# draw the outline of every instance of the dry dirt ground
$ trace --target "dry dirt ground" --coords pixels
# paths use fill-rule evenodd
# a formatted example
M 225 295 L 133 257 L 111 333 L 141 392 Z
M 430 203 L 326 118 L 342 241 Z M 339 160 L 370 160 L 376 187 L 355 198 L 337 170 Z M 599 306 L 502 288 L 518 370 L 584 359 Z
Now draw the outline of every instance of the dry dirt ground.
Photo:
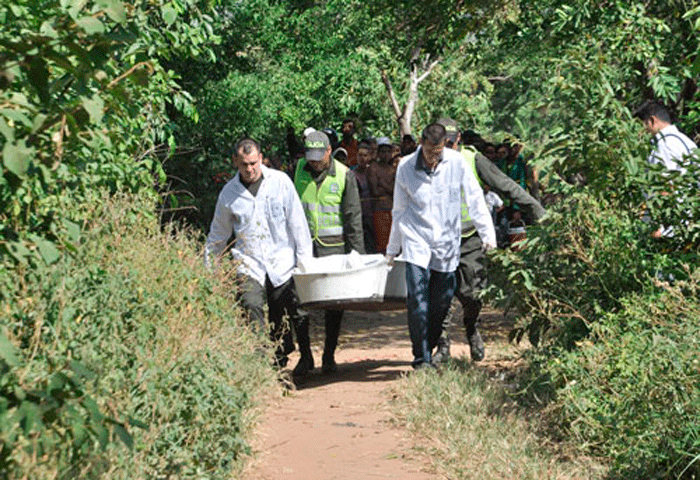
M 412 439 L 409 433 L 391 423 L 389 388 L 412 371 L 410 364 L 412 358 L 405 312 L 345 312 L 336 359 L 340 370 L 334 375 L 322 375 L 320 368 L 323 340 L 323 318 L 319 311 L 312 314 L 312 342 L 317 369 L 286 396 L 271 401 L 258 428 L 253 444 L 253 458 L 244 475 L 245 480 L 303 480 L 388 479 L 417 480 L 435 478 L 429 459 L 411 450 Z M 482 314 L 482 333 L 486 346 L 486 359 L 479 364 L 486 369 L 505 369 L 519 358 L 518 348 L 506 342 L 510 326 L 500 313 L 486 310 Z M 453 343 L 452 356 L 470 356 L 462 325 L 453 325 L 450 332 Z M 290 367 L 294 366 L 298 357 L 293 354 L 290 359 Z M 455 318 L 461 318 L 461 311 L 458 306 Z

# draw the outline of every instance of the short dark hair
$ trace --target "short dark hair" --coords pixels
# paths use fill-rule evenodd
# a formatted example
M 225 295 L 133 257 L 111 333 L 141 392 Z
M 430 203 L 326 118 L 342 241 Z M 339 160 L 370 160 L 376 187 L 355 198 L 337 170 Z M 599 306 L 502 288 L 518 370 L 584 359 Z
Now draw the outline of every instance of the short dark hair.
M 438 123 L 433 123 L 424 128 L 421 137 L 421 141 L 423 142 L 427 141 L 432 144 L 435 145 L 442 143 L 446 138 L 447 133 L 445 127 Z
M 239 157 L 241 151 L 245 155 L 251 154 L 254 148 L 258 153 L 261 153 L 261 149 L 258 142 L 250 138 L 243 138 L 237 142 L 234 148 L 234 157 Z
M 363 140 L 358 143 L 358 150 L 361 149 L 366 149 L 371 150 L 372 147 L 371 146 L 370 142 L 367 140 Z
M 634 116 L 643 121 L 650 119 L 653 116 L 662 121 L 667 123 L 671 123 L 670 115 L 667 109 L 661 104 L 652 100 L 646 100 L 640 105 L 634 113 Z

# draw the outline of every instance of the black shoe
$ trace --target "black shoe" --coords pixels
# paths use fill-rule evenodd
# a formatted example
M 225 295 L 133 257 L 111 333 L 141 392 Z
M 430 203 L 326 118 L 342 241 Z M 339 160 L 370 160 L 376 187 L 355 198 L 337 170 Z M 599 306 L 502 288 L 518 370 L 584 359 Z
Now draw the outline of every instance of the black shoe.
M 432 357 L 432 362 L 436 364 L 447 362 L 451 358 L 450 351 L 450 346 L 446 343 L 437 346 L 437 352 Z
M 338 367 L 336 362 L 333 357 L 328 357 L 324 356 L 322 360 L 322 374 L 332 374 L 338 372 Z
M 313 356 L 302 356 L 297 364 L 294 368 L 292 372 L 293 377 L 298 378 L 304 377 L 308 375 L 314 368 L 314 363 Z
M 419 370 L 430 370 L 428 371 L 436 370 L 437 368 L 435 364 L 431 362 L 422 362 L 413 366 L 414 370 L 418 371 Z
M 470 350 L 471 356 L 472 361 L 477 362 L 483 360 L 485 356 L 485 347 L 482 338 L 480 334 L 476 328 L 474 328 L 472 333 L 467 335 L 467 339 L 470 346 Z

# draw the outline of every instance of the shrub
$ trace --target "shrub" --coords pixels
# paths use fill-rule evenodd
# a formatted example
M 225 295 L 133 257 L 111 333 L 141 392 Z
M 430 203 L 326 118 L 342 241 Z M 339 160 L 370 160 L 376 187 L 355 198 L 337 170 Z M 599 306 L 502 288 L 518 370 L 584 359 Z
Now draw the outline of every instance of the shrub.
M 647 279 L 647 272 L 655 270 L 658 259 L 650 257 L 639 240 L 648 228 L 610 200 L 598 197 L 591 191 L 572 193 L 549 212 L 545 225 L 528 229 L 528 241 L 519 252 L 500 251 L 493 256 L 494 262 L 490 272 L 493 282 L 490 295 L 508 311 L 514 309 L 520 316 L 511 336 L 519 341 L 526 334 L 533 345 L 552 343 L 569 348 L 586 335 L 589 327 L 601 313 L 619 309 L 621 297 L 627 292 L 641 289 Z
M 622 300 L 623 308 L 617 313 L 609 314 L 592 326 L 591 338 L 580 343 L 575 351 L 560 353 L 558 358 L 550 359 L 546 369 L 558 391 L 558 398 L 553 406 L 568 431 L 578 439 L 583 447 L 613 460 L 613 473 L 621 478 L 698 478 L 700 474 L 700 429 L 696 420 L 700 414 L 700 325 L 696 322 L 700 316 L 700 269 L 695 268 L 689 279 L 672 286 L 661 284 L 663 291 L 656 295 L 632 294 Z
M 22 271 L 13 291 L 5 293 L 2 306 L 5 341 L 0 347 L 0 358 L 4 358 L 0 378 L 0 471 L 13 478 L 29 474 L 43 478 L 144 478 L 162 475 L 220 477 L 241 469 L 252 409 L 274 383 L 274 374 L 256 348 L 259 344 L 244 325 L 234 300 L 235 285 L 225 273 L 211 274 L 202 267 L 200 245 L 186 232 L 163 235 L 152 215 L 153 203 L 132 196 L 103 200 L 94 205 L 75 255 L 64 257 L 52 265 Z

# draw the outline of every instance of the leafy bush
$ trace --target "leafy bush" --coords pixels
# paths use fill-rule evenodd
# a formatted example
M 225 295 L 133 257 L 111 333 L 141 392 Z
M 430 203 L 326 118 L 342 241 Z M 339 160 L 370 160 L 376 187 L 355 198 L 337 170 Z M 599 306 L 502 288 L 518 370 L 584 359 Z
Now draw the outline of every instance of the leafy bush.
M 273 384 L 274 374 L 256 348 L 259 343 L 246 328 L 234 301 L 235 284 L 221 272 L 217 277 L 203 269 L 199 246 L 186 231 L 170 236 L 161 234 L 156 220 L 149 213 L 154 203 L 130 196 L 111 201 L 105 197 L 93 207 L 75 255 L 63 258 L 50 266 L 21 272 L 13 290 L 4 295 L 2 327 L 6 340 L 0 347 L 0 358 L 4 359 L 0 376 L 0 470 L 9 477 L 17 478 L 29 473 L 42 478 L 144 478 L 162 475 L 218 477 L 239 469 L 247 447 L 245 440 L 253 406 Z
M 589 326 L 603 313 L 620 309 L 620 300 L 626 292 L 641 289 L 647 278 L 647 273 L 654 271 L 656 259 L 649 256 L 640 240 L 650 229 L 610 199 L 597 197 L 592 191 L 578 192 L 570 191 L 568 197 L 549 212 L 545 225 L 528 229 L 528 241 L 519 252 L 501 251 L 495 254 L 491 274 L 494 286 L 491 294 L 507 309 L 515 309 L 521 315 L 512 334 L 518 340 L 527 334 L 532 345 L 551 342 L 570 348 L 578 340 L 587 334 Z
M 679 282 L 675 285 L 660 284 L 664 291 L 657 295 L 631 295 L 622 300 L 623 308 L 619 313 L 607 315 L 591 327 L 591 338 L 580 343 L 575 351 L 559 353 L 558 358 L 551 359 L 546 368 L 558 390 L 558 397 L 554 407 L 567 430 L 577 438 L 582 446 L 613 460 L 613 473 L 621 478 L 697 478 L 700 474 L 700 430 L 697 419 L 700 414 L 700 326 L 697 321 L 700 316 L 700 269 L 695 268 L 689 280 Z

